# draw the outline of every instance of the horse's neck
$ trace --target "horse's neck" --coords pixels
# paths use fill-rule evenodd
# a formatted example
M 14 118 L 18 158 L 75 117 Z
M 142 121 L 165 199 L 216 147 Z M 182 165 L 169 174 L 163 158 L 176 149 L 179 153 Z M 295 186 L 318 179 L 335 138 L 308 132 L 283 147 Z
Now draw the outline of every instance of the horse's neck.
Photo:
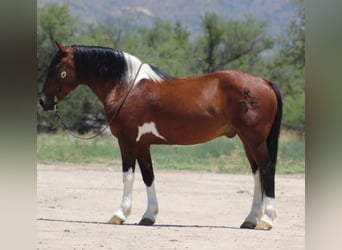
M 88 83 L 84 83 L 85 85 L 89 87 L 92 91 L 98 98 L 102 103 L 105 106 L 107 106 L 110 101 L 111 98 L 115 98 L 116 92 L 119 92 L 115 90 L 120 88 L 122 88 L 122 84 L 117 83 L 105 82 L 98 82 L 92 81 Z
M 108 105 L 108 102 L 112 102 L 111 99 L 119 99 L 122 94 L 132 85 L 130 84 L 136 84 L 142 79 L 150 79 L 154 81 L 159 82 L 164 81 L 148 64 L 144 64 L 141 60 L 134 56 L 124 52 L 124 55 L 127 66 L 126 72 L 124 74 L 123 79 L 118 80 L 114 83 L 108 82 L 103 82 L 91 80 L 88 82 L 83 83 L 91 88 L 91 89 L 105 106 Z

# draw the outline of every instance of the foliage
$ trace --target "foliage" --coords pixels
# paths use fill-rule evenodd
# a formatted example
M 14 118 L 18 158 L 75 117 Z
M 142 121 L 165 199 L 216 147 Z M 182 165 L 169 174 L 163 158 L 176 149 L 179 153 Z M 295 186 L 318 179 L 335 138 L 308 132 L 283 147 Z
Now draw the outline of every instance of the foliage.
M 151 151 L 154 167 L 157 169 L 179 169 L 198 170 L 223 173 L 250 173 L 250 169 L 249 164 L 245 156 L 241 142 L 237 137 L 230 139 L 222 137 L 207 143 L 195 146 L 181 147 L 174 147 L 158 145 L 152 147 Z M 116 139 L 111 136 L 101 136 L 89 141 L 82 141 L 65 134 L 58 133 L 53 135 L 39 134 L 37 137 L 37 159 L 39 163 L 63 163 L 80 164 L 84 165 L 94 163 L 109 165 L 120 168 L 121 162 L 120 150 Z M 280 139 L 279 156 L 277 166 L 277 173 L 289 174 L 290 173 L 304 173 L 305 169 L 304 164 L 305 142 L 293 136 L 286 135 L 282 135 Z
M 37 41 L 38 45 L 37 47 L 38 69 L 38 82 L 42 82 L 45 79 L 50 62 L 56 51 L 55 40 L 60 41 L 67 44 L 74 40 L 77 27 L 77 22 L 70 14 L 67 5 L 51 4 L 45 7 L 38 10 L 37 23 Z
M 190 73 L 188 58 L 191 56 L 189 39 L 190 33 L 184 28 L 180 22 L 177 22 L 173 25 L 168 21 L 156 19 L 151 29 L 145 28 L 140 28 L 130 35 L 129 40 L 123 47 L 124 50 L 137 56 L 148 63 L 156 66 L 163 70 L 167 70 L 168 73 L 174 76 L 184 76 Z
M 273 40 L 265 33 L 266 22 L 257 22 L 252 16 L 248 15 L 245 16 L 245 20 L 239 21 L 233 21 L 225 22 L 215 14 L 211 13 L 207 13 L 203 19 L 204 34 L 199 39 L 197 46 L 197 51 L 202 51 L 203 60 L 200 60 L 200 66 L 202 69 L 202 73 L 208 73 L 229 68 L 237 68 L 243 71 L 253 72 L 253 67 L 261 58 L 261 53 L 273 47 Z
M 302 131 L 304 129 L 305 119 L 305 79 L 304 75 L 305 59 L 305 28 L 304 5 L 304 0 L 296 0 L 297 6 L 297 14 L 290 22 L 287 31 L 287 36 L 279 39 L 281 46 L 280 52 L 276 56 L 274 61 L 269 64 L 269 71 L 268 75 L 269 79 L 275 79 L 275 83 L 279 85 L 282 94 L 284 98 L 284 115 L 283 124 L 291 128 Z
M 45 79 L 50 62 L 56 51 L 55 39 L 67 45 L 76 44 L 97 45 L 111 47 L 123 50 L 138 57 L 145 62 L 156 66 L 171 75 L 178 76 L 192 76 L 219 70 L 232 69 L 243 71 L 269 79 L 279 86 L 284 100 L 284 114 L 283 125 L 299 129 L 304 129 L 305 118 L 304 113 L 304 103 L 305 99 L 304 84 L 305 47 L 304 46 L 305 24 L 303 0 L 294 0 L 298 8 L 297 15 L 289 23 L 286 36 L 275 39 L 269 36 L 265 30 L 267 23 L 257 21 L 252 15 L 247 15 L 242 19 L 237 20 L 225 21 L 214 13 L 206 13 L 202 19 L 202 32 L 196 39 L 190 40 L 191 34 L 180 21 L 174 23 L 156 18 L 151 28 L 131 26 L 129 22 L 117 24 L 100 23 L 94 24 L 80 24 L 71 15 L 67 5 L 50 4 L 38 9 L 37 28 L 37 56 L 38 62 L 37 83 L 37 92 L 38 94 Z M 102 111 L 102 106 L 91 91 L 85 86 L 81 86 L 70 94 L 67 99 L 60 104 L 61 112 L 68 118 L 67 123 L 75 130 L 85 114 Z M 42 112 L 37 103 L 38 112 L 37 117 L 39 123 L 43 121 L 50 123 L 55 130 L 58 126 L 51 113 Z M 265 56 L 273 53 L 273 56 Z

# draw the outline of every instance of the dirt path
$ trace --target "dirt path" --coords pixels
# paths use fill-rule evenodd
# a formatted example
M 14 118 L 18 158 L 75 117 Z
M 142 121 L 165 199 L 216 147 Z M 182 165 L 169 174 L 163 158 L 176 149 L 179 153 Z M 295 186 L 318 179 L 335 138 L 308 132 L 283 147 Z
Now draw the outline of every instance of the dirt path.
M 233 249 L 292 250 L 305 248 L 305 184 L 304 176 L 277 176 L 276 183 L 277 205 L 278 218 L 273 229 L 269 231 L 243 230 L 239 229 L 240 224 L 248 213 L 251 205 L 253 188 L 253 178 L 249 175 L 235 175 L 191 172 L 165 171 L 156 170 L 156 186 L 160 212 L 155 226 L 145 227 L 136 225 L 146 208 L 146 194 L 144 185 L 138 173 L 135 178 L 133 198 L 133 211 L 125 225 L 111 225 L 105 223 L 119 207 L 122 194 L 122 180 L 121 173 L 105 167 L 73 167 L 37 165 L 37 249 L 147 249 L 151 250 L 172 249 L 204 249 Z

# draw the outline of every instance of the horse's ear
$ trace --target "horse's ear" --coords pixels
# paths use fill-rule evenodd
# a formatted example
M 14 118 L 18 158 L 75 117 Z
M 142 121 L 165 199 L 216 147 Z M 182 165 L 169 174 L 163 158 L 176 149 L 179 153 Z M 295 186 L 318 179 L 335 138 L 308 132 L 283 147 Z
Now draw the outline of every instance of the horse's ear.
M 63 54 L 67 54 L 67 51 L 65 47 L 61 44 L 56 41 L 55 42 L 58 48 Z

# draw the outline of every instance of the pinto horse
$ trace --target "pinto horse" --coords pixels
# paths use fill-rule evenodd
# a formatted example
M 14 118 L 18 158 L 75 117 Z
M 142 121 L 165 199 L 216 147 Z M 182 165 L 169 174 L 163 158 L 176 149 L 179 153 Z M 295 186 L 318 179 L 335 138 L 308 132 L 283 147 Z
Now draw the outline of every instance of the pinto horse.
M 139 224 L 144 225 L 154 225 L 158 211 L 158 204 L 154 182 L 154 175 L 149 145 L 156 144 L 181 145 L 192 145 L 206 142 L 220 136 L 231 138 L 238 135 L 242 142 L 254 177 L 254 193 L 251 210 L 240 227 L 244 228 L 270 230 L 276 217 L 275 204 L 275 174 L 282 110 L 282 100 L 278 89 L 269 81 L 239 71 L 221 71 L 197 77 L 183 78 L 174 78 L 162 72 L 157 68 L 141 62 L 138 58 L 122 51 L 103 47 L 73 45 L 64 46 L 56 42 L 58 49 L 51 63 L 46 80 L 40 95 L 40 104 L 44 110 L 54 110 L 59 102 L 71 91 L 81 84 L 87 85 L 96 95 L 103 104 L 112 134 L 118 139 L 122 160 L 123 182 L 123 195 L 120 209 L 115 212 L 109 223 L 122 224 L 130 214 L 132 205 L 132 192 L 135 170 L 135 164 L 137 159 L 147 191 L 147 208 Z M 115 119 L 111 119 L 115 113 Z

